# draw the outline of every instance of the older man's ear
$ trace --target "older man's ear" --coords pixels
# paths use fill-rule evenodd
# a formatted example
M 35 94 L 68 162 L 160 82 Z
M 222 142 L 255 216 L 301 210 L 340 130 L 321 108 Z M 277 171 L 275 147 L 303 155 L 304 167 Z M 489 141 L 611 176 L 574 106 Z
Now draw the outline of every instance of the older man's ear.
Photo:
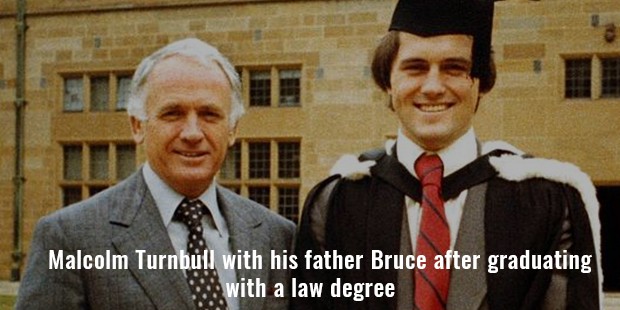
M 130 116 L 130 124 L 133 138 L 136 144 L 140 144 L 144 142 L 144 125 L 142 121 L 133 116 Z
M 228 140 L 228 146 L 231 147 L 233 146 L 236 140 L 237 130 L 237 125 L 235 125 L 234 128 L 230 129 L 228 135 L 229 135 Z

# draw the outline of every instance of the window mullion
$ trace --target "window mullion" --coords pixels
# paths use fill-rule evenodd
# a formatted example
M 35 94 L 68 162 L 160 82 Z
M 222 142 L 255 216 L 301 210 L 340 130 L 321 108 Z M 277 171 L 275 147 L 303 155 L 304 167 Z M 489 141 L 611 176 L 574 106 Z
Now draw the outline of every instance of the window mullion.
M 118 78 L 117 74 L 113 73 L 112 72 L 109 76 L 109 83 L 108 104 L 108 111 L 116 111 L 116 108 L 118 100 L 117 96 L 118 86 Z
M 89 190 L 87 185 L 90 180 L 90 146 L 86 143 L 82 143 L 82 176 L 81 183 L 82 195 L 82 199 L 85 199 L 89 197 Z
M 602 92 L 602 71 L 601 58 L 594 54 L 592 61 L 591 80 L 591 99 L 597 99 L 601 98 Z
M 109 143 L 108 164 L 108 177 L 109 183 L 110 185 L 114 184 L 118 180 L 117 171 L 117 151 L 116 144 L 114 143 Z
M 277 190 L 275 183 L 278 177 L 278 153 L 277 142 L 274 140 L 270 140 L 270 149 L 271 147 L 270 156 L 270 182 L 269 180 L 270 186 L 270 208 L 276 212 L 279 208 Z M 272 78 L 274 71 L 272 69 Z
M 240 140 L 241 146 L 241 171 L 240 194 L 245 197 L 249 197 L 248 187 L 247 186 L 247 182 L 249 178 L 249 148 L 247 140 Z M 248 74 L 243 74 L 246 75 Z
M 86 74 L 85 73 L 82 77 L 84 86 L 83 89 L 83 99 L 82 97 L 83 103 L 83 110 L 82 112 L 86 113 L 90 113 L 91 105 L 91 85 L 90 76 Z
M 271 106 L 273 107 L 277 107 L 279 106 L 280 94 L 280 83 L 278 73 L 278 69 L 274 66 L 275 67 L 271 67 Z
M 249 107 L 250 99 L 250 74 L 249 69 L 244 67 L 243 69 L 242 67 L 241 81 L 243 92 L 243 102 L 245 102 L 247 108 L 248 105 Z

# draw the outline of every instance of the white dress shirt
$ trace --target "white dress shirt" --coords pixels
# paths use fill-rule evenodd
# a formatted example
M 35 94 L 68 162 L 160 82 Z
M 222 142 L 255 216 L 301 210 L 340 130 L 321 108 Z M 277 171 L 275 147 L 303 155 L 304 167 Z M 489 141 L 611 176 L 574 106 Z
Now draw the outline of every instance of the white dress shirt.
M 470 128 L 466 133 L 452 144 L 436 153 L 442 160 L 444 167 L 443 177 L 445 177 L 453 173 L 473 161 L 477 158 L 477 144 L 473 128 Z M 445 211 L 450 231 L 450 249 L 454 249 L 465 202 L 467 195 L 467 189 L 459 194 L 456 198 L 448 200 L 444 203 Z M 397 141 L 397 156 L 400 163 L 416 178 L 418 178 L 414 170 L 414 164 L 418 157 L 426 152 L 419 146 L 410 140 L 399 130 Z M 422 211 L 419 203 L 408 197 L 405 197 L 407 216 L 413 254 L 416 250 L 416 245 Z
M 226 283 L 237 283 L 235 269 L 224 269 L 222 256 L 231 254 L 229 237 L 229 233 L 226 222 L 220 210 L 217 200 L 215 179 L 206 191 L 198 197 L 207 207 L 211 213 L 212 219 L 206 216 L 202 217 L 203 234 L 208 248 L 214 252 L 215 260 L 215 266 L 218 272 L 222 288 L 226 294 L 225 295 L 229 309 L 234 310 L 239 310 L 239 302 L 238 298 L 229 297 L 227 292 Z M 145 163 L 142 171 L 148 188 L 152 194 L 176 253 L 180 256 L 180 249 L 187 253 L 187 246 L 189 230 L 184 223 L 172 220 L 175 211 L 185 197 L 175 191 L 157 175 L 148 163 Z M 153 254 L 162 254 L 160 253 L 150 253 Z

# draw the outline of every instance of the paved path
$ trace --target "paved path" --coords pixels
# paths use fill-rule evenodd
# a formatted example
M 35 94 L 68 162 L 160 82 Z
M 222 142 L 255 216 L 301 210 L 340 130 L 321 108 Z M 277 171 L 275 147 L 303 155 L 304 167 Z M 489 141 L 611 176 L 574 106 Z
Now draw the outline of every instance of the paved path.
M 17 295 L 17 291 L 19 286 L 19 282 L 0 281 L 0 295 L 13 295 L 13 296 Z

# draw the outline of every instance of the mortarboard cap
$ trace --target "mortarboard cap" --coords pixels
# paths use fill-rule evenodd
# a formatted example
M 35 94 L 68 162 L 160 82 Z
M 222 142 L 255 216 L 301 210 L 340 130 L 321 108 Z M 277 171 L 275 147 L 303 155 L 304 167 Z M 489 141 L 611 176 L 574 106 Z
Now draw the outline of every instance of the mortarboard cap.
M 493 18 L 493 0 L 400 0 L 395 9 L 389 30 L 403 31 L 424 37 L 451 34 L 461 34 L 472 35 L 474 39 L 472 76 L 479 77 L 490 73 L 491 37 Z

